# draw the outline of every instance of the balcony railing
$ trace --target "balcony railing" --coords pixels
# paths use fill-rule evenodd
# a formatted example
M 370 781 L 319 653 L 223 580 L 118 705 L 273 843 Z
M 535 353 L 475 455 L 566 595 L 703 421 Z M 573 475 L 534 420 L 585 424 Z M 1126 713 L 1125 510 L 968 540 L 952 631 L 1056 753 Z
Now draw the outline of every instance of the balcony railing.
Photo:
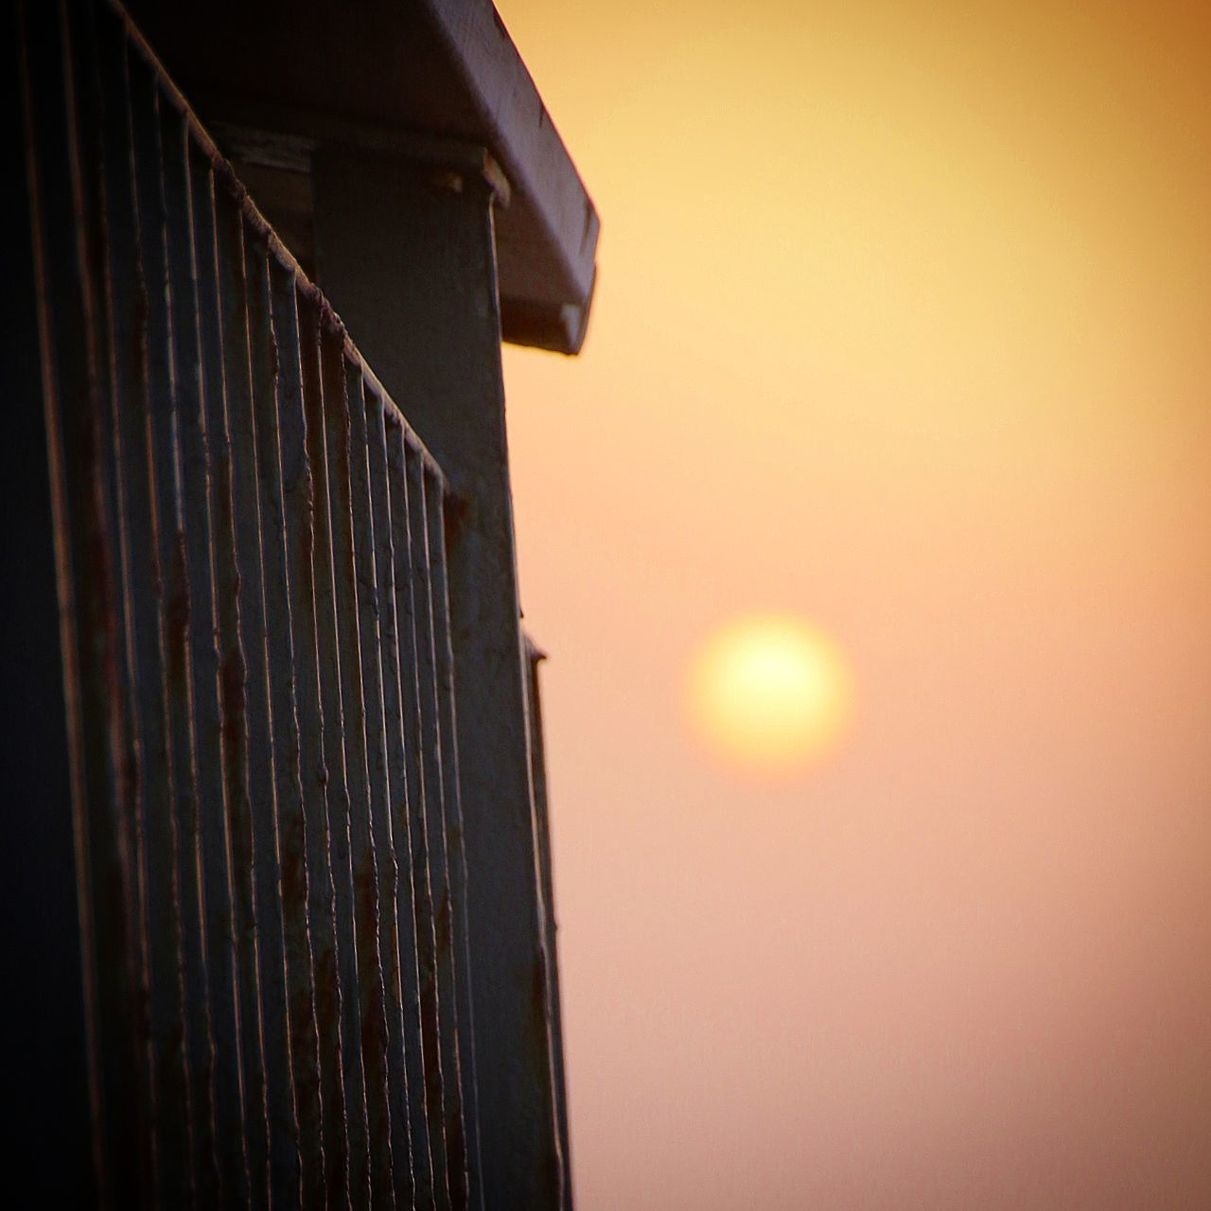
M 22 82 L 74 809 L 97 1195 L 112 1205 L 464 1205 L 476 1200 L 478 1125 L 445 529 L 446 479 L 319 294 L 269 227 L 120 10 L 104 0 L 24 5 Z

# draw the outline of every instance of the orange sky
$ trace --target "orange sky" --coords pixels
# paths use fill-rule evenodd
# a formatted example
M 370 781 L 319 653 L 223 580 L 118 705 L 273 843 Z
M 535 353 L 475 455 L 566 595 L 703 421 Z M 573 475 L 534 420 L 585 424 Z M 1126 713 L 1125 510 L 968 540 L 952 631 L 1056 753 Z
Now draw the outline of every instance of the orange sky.
M 499 0 L 499 7 L 603 215 L 599 286 L 588 345 L 579 360 L 507 349 L 510 435 L 526 624 L 552 656 L 544 671 L 575 1175 L 581 1208 L 1137 1208 L 1211 1206 L 1211 199 L 1211 24 L 1198 5 L 565 3 Z M 857 713 L 847 746 L 822 770 L 782 787 L 729 774 L 700 751 L 683 714 L 684 676 L 711 629 L 748 610 L 798 611 L 838 639 L 855 671 Z

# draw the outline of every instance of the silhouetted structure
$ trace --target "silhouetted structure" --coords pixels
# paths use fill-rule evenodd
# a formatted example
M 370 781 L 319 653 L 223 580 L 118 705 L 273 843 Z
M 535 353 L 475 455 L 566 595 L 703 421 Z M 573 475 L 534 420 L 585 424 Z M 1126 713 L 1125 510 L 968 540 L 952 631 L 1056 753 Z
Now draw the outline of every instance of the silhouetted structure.
M 593 280 L 597 217 L 501 23 L 485 0 L 372 0 L 352 6 L 260 0 L 194 6 L 133 2 L 133 19 L 111 0 L 26 1 L 8 7 L 9 213 L 19 216 L 5 251 L 6 506 L 3 557 L 10 616 L 4 683 L 10 719 L 5 912 L 18 1057 L 9 1088 L 23 1179 L 56 1205 L 565 1207 L 571 1205 L 536 652 L 520 631 L 499 348 L 504 338 L 575 353 L 583 337 Z

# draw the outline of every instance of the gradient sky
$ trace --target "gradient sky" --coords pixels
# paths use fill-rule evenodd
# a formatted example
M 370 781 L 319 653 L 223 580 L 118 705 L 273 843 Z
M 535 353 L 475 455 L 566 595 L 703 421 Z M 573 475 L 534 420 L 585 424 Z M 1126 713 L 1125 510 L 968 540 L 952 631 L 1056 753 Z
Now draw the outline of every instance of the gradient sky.
M 544 678 L 575 1175 L 580 1208 L 1199 1208 L 1211 1206 L 1211 18 L 1202 4 L 618 3 L 497 2 L 603 216 L 599 285 L 587 348 L 579 360 L 508 348 L 509 421 L 525 621 L 550 656 Z M 749 610 L 796 611 L 835 636 L 855 670 L 858 715 L 849 740 L 827 765 L 790 784 L 756 783 L 702 750 L 686 723 L 684 680 L 695 651 L 716 627 Z

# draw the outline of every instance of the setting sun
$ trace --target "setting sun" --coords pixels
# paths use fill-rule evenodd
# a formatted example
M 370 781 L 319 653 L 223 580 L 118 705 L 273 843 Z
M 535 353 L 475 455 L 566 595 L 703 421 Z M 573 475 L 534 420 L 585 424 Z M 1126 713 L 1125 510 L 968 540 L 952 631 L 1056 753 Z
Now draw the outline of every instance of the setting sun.
M 835 748 L 850 719 L 852 699 L 851 679 L 845 660 L 834 643 L 810 624 L 789 614 L 749 616 L 726 626 L 708 640 L 693 663 L 690 679 L 690 709 L 698 731 L 711 749 L 746 770 L 783 776 L 799 771 Z

